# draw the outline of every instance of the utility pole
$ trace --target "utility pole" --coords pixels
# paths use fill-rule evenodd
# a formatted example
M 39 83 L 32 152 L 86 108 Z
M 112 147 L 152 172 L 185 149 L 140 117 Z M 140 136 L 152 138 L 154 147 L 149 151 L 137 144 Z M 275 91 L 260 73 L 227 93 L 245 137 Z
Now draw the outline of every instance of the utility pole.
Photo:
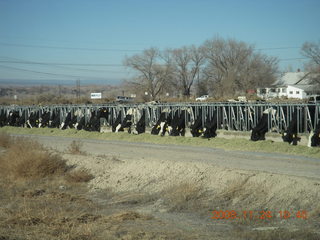
M 80 79 L 76 80 L 76 96 L 79 100 L 80 98 L 80 80 L 78 80 Z
M 61 98 L 62 91 L 60 83 L 58 86 L 59 98 Z

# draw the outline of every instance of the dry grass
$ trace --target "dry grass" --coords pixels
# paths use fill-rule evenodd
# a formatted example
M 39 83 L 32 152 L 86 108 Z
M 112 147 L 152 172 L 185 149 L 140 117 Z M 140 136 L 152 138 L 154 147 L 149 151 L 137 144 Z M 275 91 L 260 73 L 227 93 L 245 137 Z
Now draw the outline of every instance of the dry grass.
M 83 146 L 83 142 L 79 141 L 73 140 L 69 146 L 68 148 L 68 152 L 71 154 L 82 155 L 86 155 L 86 153 L 82 150 Z
M 15 179 L 37 179 L 55 175 L 60 175 L 67 171 L 68 168 L 65 161 L 62 157 L 56 154 L 50 152 L 37 142 L 31 140 L 20 138 L 15 138 L 9 145 L 6 152 L 0 156 L 0 163 L 1 167 L 0 172 L 3 176 Z
M 164 199 L 165 205 L 166 203 L 169 207 L 169 211 L 177 211 L 188 210 L 197 208 L 201 207 L 199 200 L 203 197 L 204 193 L 203 189 L 202 189 L 201 185 L 193 182 L 182 182 L 182 183 L 170 186 L 164 191 L 162 195 Z
M 66 180 L 68 180 L 70 182 L 79 183 L 84 182 L 88 182 L 94 178 L 94 177 L 90 172 L 89 170 L 84 168 L 80 168 L 80 169 L 73 170 L 66 174 Z
M 8 148 L 10 145 L 12 141 L 12 138 L 8 133 L 4 132 L 0 132 L 0 147 Z

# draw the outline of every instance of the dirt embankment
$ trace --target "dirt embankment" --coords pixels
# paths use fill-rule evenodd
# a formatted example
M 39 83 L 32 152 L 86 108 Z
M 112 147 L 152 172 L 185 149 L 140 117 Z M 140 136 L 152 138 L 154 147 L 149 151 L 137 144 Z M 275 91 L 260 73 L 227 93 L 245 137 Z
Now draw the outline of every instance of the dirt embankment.
M 70 139 L 58 137 L 34 137 L 43 144 L 51 147 L 50 151 L 61 154 L 74 169 L 86 169 L 95 177 L 88 183 L 89 193 L 81 192 L 81 197 L 90 201 L 90 208 L 85 206 L 85 213 L 79 214 L 75 221 L 89 223 L 87 232 L 96 233 L 107 224 L 108 228 L 103 231 L 112 239 L 210 239 L 251 239 L 318 239 L 320 235 L 319 229 L 320 211 L 320 193 L 319 159 L 286 155 L 232 151 L 200 147 L 160 145 L 111 141 L 82 140 L 76 144 Z M 57 186 L 55 191 L 75 191 L 75 186 L 67 186 L 66 190 Z M 58 221 L 73 221 L 72 216 L 67 219 L 60 217 Z M 50 197 L 50 191 L 46 189 L 47 194 L 41 192 L 41 195 Z M 63 200 L 72 203 L 73 198 Z M 39 215 L 38 217 L 41 221 L 46 222 Z M 234 219 L 228 218 L 236 215 Z

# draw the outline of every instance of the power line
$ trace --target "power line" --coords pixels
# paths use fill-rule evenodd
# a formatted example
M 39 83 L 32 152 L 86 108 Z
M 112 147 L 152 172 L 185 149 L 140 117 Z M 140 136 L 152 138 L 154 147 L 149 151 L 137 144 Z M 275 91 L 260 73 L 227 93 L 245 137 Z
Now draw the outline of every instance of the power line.
M 84 66 L 91 67 L 89 66 L 100 67 L 125 67 L 125 65 L 119 64 L 99 64 L 93 63 L 95 64 L 87 63 L 80 63 L 82 64 L 76 63 L 63 63 L 45 62 L 37 62 L 21 60 L 17 61 L 5 60 L 0 60 L 1 63 L 12 63 L 19 64 L 38 65 L 59 66 Z M 297 60 L 301 60 L 310 59 L 307 57 L 302 57 L 300 58 L 293 58 L 279 59 L 279 61 L 286 61 Z M 88 69 L 77 69 L 80 70 L 90 70 Z
M 37 71 L 26 69 L 13 67 L 2 65 L 0 65 L 0 67 L 10 69 L 21 71 L 35 73 L 48 75 L 55 76 L 65 77 L 78 78 L 97 79 L 104 80 L 104 78 L 94 77 L 79 76 L 73 75 L 63 74 L 55 73 L 51 73 L 47 72 Z
M 91 51 L 105 51 L 124 52 L 141 52 L 145 50 L 137 49 L 123 49 L 103 48 L 91 48 L 71 47 L 58 46 L 42 45 L 24 44 L 8 43 L 4 42 L 0 42 L 0 45 L 8 46 L 13 47 L 20 47 L 39 48 L 55 49 L 68 50 L 72 50 Z M 299 49 L 302 47 L 294 46 L 286 46 L 282 47 L 277 47 L 261 48 L 257 48 L 254 50 L 278 50 L 295 49 Z
M 279 61 L 287 61 L 296 60 L 300 60 L 311 59 L 307 57 L 302 57 L 300 58 L 291 58 L 283 59 L 279 59 Z
M 14 63 L 23 64 L 40 65 L 54 65 L 61 66 L 59 65 L 72 66 L 93 66 L 104 67 L 108 66 L 113 67 L 124 67 L 124 65 L 120 64 L 99 64 L 81 63 L 83 64 L 75 63 L 63 63 L 45 62 L 37 62 L 21 60 L 21 61 L 2 60 L 1 60 L 0 61 L 0 62 L 7 63 Z
M 87 48 L 69 47 L 52 46 L 44 45 L 38 45 L 24 44 L 20 44 L 8 43 L 0 42 L 0 45 L 12 47 L 22 47 L 37 48 L 54 49 L 67 50 L 71 50 L 90 51 L 104 51 L 123 52 L 140 52 L 144 50 L 128 49 L 118 49 L 100 48 Z
M 87 71 L 91 72 L 110 73 L 123 73 L 123 71 L 119 71 L 101 70 L 91 69 L 77 68 L 66 66 L 61 65 L 57 63 L 39 62 L 37 62 L 26 60 L 15 58 L 3 56 L 0 56 L 0 58 L 11 59 L 9 60 L 0 60 L 0 62 L 7 63 L 21 64 L 38 65 L 52 66 L 64 69 L 70 70 Z M 110 64 L 106 67 L 110 66 L 112 67 L 116 66 L 117 67 L 124 66 L 119 64 L 118 65 L 114 64 Z M 93 66 L 92 64 L 91 66 Z M 96 66 L 95 64 L 94 66 Z M 103 67 L 105 67 L 104 65 Z
M 302 47 L 272 47 L 268 48 L 258 48 L 254 50 L 279 50 L 294 49 L 299 49 Z

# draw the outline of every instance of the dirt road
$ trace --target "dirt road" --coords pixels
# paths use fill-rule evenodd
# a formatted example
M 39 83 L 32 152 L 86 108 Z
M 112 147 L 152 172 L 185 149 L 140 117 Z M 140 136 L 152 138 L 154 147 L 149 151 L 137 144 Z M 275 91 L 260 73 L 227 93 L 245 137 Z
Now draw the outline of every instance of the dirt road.
M 239 151 L 234 151 L 219 149 L 200 147 L 168 145 L 158 145 L 146 143 L 133 143 L 121 141 L 96 140 L 88 139 L 76 139 L 60 137 L 29 135 L 43 144 L 49 147 L 56 148 L 61 151 L 66 149 L 73 140 L 80 140 L 83 144 L 83 149 L 90 154 L 99 155 L 107 154 L 115 156 L 125 160 L 142 159 L 147 159 L 159 161 L 168 160 L 176 162 L 191 163 L 203 163 L 211 165 L 230 168 L 234 169 L 251 170 L 295 176 L 320 179 L 320 159 L 310 158 L 299 156 L 253 152 Z

